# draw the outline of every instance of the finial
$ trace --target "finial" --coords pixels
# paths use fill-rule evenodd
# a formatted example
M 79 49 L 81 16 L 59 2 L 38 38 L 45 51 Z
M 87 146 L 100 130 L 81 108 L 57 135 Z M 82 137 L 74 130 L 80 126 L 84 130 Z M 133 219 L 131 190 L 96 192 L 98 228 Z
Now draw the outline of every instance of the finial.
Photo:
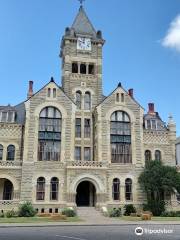
M 121 87 L 122 86 L 120 81 L 118 84 L 118 87 Z
M 54 82 L 54 78 L 52 77 L 51 76 L 51 81 L 49 82 Z
M 83 4 L 83 2 L 86 0 L 78 0 L 80 3 L 81 8 Z

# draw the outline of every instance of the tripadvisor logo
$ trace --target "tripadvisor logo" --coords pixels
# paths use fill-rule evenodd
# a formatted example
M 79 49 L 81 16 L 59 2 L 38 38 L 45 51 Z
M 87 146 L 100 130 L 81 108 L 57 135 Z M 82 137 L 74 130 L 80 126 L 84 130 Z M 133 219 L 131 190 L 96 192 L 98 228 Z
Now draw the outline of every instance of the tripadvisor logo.
M 135 234 L 141 236 L 139 235 L 143 235 L 143 229 L 141 227 L 137 227 L 135 230 Z

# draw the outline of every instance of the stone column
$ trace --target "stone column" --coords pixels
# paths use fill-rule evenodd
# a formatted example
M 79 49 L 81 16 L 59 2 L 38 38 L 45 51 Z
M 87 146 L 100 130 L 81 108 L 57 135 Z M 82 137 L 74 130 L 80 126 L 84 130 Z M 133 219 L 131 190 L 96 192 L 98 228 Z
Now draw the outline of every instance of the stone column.
M 67 193 L 66 197 L 67 196 L 66 198 L 67 202 L 67 204 L 71 206 L 75 206 L 76 204 L 76 200 L 75 202 L 76 198 L 76 193 Z
M 89 63 L 86 63 L 86 74 L 90 73 L 89 72 Z
M 19 200 L 20 198 L 20 191 L 18 190 L 14 190 L 13 195 L 13 200 Z
M 50 184 L 46 184 L 45 187 L 45 202 L 49 202 L 50 200 Z
M 120 199 L 122 203 L 125 203 L 126 199 L 125 201 L 125 185 L 120 185 Z
M 103 206 L 106 201 L 106 193 L 97 193 L 96 196 L 97 197 L 96 206 L 99 207 L 100 207 L 102 204 Z
M 80 74 L 80 64 L 82 63 L 78 62 L 78 74 Z

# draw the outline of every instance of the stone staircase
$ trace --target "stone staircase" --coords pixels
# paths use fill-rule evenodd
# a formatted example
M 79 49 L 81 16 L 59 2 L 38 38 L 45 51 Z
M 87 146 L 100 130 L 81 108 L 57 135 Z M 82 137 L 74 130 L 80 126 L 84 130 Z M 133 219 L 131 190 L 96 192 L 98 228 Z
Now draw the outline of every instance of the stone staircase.
M 101 223 L 107 221 L 108 219 L 107 217 L 103 216 L 101 212 L 97 210 L 93 207 L 78 207 L 77 210 L 77 214 L 80 219 L 86 222 L 94 224 L 99 223 Z

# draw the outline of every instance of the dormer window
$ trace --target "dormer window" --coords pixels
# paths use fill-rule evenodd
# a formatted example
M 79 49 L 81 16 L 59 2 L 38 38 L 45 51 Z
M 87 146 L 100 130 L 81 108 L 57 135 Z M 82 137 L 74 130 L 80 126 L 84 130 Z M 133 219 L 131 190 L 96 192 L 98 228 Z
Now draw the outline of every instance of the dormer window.
M 15 121 L 15 112 L 13 111 L 4 111 L 0 112 L 0 122 L 7 122 L 11 123 Z
M 2 112 L 1 115 L 1 122 L 7 122 L 7 117 L 8 113 L 6 112 Z
M 156 130 L 156 120 L 151 120 L 152 129 L 155 130 Z
M 157 121 L 154 119 L 150 119 L 146 120 L 146 129 L 157 130 Z

